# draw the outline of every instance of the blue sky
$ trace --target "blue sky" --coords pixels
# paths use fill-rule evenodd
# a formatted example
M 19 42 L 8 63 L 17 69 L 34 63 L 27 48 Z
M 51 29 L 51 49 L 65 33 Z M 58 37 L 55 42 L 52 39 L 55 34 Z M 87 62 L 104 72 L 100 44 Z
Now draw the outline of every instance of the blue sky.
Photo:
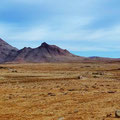
M 73 53 L 83 56 L 94 56 L 111 57 L 120 58 L 120 0 L 58 0 L 60 1 L 54 0 L 5 0 L 0 2 L 0 37 L 12 45 L 20 49 L 26 46 L 35 47 L 39 46 L 43 42 L 47 42 L 50 44 L 55 44 L 63 48 L 67 49 Z

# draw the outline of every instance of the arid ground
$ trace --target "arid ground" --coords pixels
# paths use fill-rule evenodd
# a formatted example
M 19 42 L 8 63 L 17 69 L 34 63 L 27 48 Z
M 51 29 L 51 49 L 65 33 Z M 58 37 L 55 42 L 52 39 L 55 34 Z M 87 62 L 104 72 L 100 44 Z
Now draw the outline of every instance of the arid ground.
M 120 63 L 61 63 L 57 64 L 57 63 L 51 64 L 53 63 L 47 64 L 48 63 L 44 64 L 1 64 L 0 67 L 0 120 L 119 120 L 115 116 L 115 111 L 120 109 Z

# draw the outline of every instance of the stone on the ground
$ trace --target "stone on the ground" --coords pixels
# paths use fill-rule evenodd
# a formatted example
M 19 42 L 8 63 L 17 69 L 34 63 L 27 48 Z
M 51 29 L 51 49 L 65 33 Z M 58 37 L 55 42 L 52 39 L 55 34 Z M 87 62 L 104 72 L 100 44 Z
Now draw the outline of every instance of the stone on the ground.
M 120 118 L 120 110 L 116 110 L 118 111 L 115 111 L 115 116 L 116 118 Z
M 60 118 L 57 119 L 59 120 L 64 120 L 64 117 L 60 117 Z
M 82 76 L 78 76 L 78 79 L 82 79 L 83 77 Z
M 49 96 L 57 96 L 53 93 L 48 93 Z

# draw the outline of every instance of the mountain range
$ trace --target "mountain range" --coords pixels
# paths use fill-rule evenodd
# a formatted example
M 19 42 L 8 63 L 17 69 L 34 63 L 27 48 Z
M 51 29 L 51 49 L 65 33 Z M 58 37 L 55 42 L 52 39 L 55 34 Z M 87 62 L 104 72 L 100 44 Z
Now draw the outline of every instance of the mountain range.
M 6 42 L 4 40 L 0 39 L 0 63 L 11 62 L 20 62 L 18 63 L 25 62 L 72 62 L 79 61 L 84 59 L 84 57 L 77 56 L 71 53 L 65 49 L 62 49 L 55 45 L 50 45 L 45 42 L 40 45 L 40 46 L 36 48 L 24 47 L 23 49 L 19 50 L 16 48 L 10 45 Z
M 37 48 L 25 47 L 23 49 L 19 50 L 16 48 L 10 45 L 6 42 L 0 38 L 0 63 L 23 63 L 30 62 L 34 63 L 45 62 L 79 62 L 83 61 L 81 62 L 99 61 L 119 61 L 120 59 L 105 58 L 99 57 L 83 57 L 75 55 L 71 53 L 67 50 L 66 49 L 62 49 L 59 47 L 55 45 L 50 45 L 45 42 L 43 43 L 38 47 Z

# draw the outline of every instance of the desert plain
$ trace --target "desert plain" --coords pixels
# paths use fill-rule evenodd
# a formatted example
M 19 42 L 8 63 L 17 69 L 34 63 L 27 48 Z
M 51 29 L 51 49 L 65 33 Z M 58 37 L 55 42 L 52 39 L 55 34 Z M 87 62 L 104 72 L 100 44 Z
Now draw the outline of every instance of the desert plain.
M 118 120 L 120 119 L 115 117 L 115 111 L 120 109 L 120 63 L 118 62 L 109 63 L 99 62 L 91 62 L 87 63 L 37 63 L 15 64 L 0 64 L 0 120 Z

